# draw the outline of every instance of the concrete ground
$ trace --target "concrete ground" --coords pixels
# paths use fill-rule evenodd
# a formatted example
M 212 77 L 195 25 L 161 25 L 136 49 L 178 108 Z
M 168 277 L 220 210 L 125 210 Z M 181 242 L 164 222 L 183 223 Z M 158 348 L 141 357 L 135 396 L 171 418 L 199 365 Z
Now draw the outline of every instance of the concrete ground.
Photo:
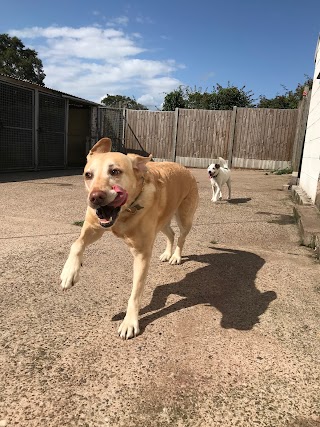
M 83 219 L 86 204 L 82 177 L 71 170 L 68 176 L 46 173 L 31 173 L 0 176 L 0 322 L 0 426 L 38 427 L 136 427 L 188 426 L 193 427 L 265 426 L 320 427 L 320 374 L 319 353 L 320 299 L 319 266 L 312 250 L 300 245 L 289 192 L 281 189 L 289 178 L 256 171 L 233 171 L 233 200 L 212 204 L 210 184 L 205 170 L 192 170 L 199 184 L 200 202 L 194 225 L 186 244 L 183 262 L 180 266 L 172 266 L 158 261 L 166 240 L 160 235 L 156 241 L 141 312 L 142 335 L 128 341 L 119 340 L 117 331 L 131 288 L 132 263 L 130 254 L 124 243 L 109 234 L 87 250 L 80 282 L 66 293 L 59 288 L 59 276 L 70 247 L 81 229 L 72 223 Z

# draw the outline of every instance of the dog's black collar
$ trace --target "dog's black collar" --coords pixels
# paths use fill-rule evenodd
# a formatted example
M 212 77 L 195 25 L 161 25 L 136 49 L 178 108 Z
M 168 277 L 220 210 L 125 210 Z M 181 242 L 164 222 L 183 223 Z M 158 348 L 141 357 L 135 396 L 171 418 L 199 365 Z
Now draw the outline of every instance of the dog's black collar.
M 142 187 L 140 192 L 133 202 L 126 208 L 126 211 L 130 212 L 131 214 L 135 214 L 138 210 L 143 209 L 143 206 L 142 206 L 138 204 L 139 203 L 135 204 L 138 199 L 142 193 L 144 189 L 145 181 L 144 177 L 142 177 Z
M 214 178 L 218 176 L 219 172 L 218 170 L 218 173 L 216 175 L 210 174 L 209 173 L 210 177 L 210 178 Z
M 210 174 L 209 172 L 210 178 L 214 178 L 218 176 L 220 171 L 220 168 L 219 168 L 217 173 L 215 174 L 217 175 Z M 223 165 L 223 169 L 228 170 L 229 170 L 229 168 L 224 166 Z

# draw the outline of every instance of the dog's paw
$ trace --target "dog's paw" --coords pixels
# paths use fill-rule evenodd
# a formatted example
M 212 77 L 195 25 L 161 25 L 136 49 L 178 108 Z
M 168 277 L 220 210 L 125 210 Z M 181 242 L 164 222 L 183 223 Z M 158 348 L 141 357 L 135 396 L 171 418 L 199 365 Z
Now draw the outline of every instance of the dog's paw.
M 211 201 L 214 203 L 216 203 L 217 200 L 212 198 Z
M 182 264 L 181 263 L 181 256 L 177 255 L 178 254 L 173 254 L 169 260 L 169 264 L 174 265 Z
M 126 316 L 120 326 L 118 330 L 118 332 L 119 336 L 123 339 L 129 339 L 137 336 L 140 333 L 138 319 L 131 319 Z
M 166 251 L 159 256 L 161 257 L 159 257 L 162 262 L 169 261 L 171 257 L 172 254 L 169 252 Z
M 66 263 L 65 264 L 60 277 L 61 281 L 61 288 L 65 290 L 71 288 L 79 279 L 79 275 L 81 264 L 81 262 L 77 260 L 73 259 L 68 259 Z

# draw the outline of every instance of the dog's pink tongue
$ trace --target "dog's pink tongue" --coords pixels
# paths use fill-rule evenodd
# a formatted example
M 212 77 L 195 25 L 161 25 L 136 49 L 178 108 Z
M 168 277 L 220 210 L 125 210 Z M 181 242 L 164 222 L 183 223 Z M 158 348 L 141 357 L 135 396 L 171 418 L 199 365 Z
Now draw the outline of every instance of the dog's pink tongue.
M 118 193 L 117 194 L 116 198 L 109 204 L 109 206 L 118 207 L 123 205 L 127 200 L 128 194 L 124 189 L 117 185 L 116 185 L 111 188 Z

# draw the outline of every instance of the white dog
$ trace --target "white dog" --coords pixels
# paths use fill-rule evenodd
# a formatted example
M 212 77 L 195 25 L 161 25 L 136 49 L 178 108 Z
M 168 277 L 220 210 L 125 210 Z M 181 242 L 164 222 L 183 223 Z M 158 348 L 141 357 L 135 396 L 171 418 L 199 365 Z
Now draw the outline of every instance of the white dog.
M 207 169 L 210 179 L 213 192 L 211 202 L 215 202 L 222 199 L 222 194 L 221 190 L 223 185 L 227 184 L 229 192 L 228 199 L 231 199 L 231 172 L 227 165 L 227 162 L 221 157 L 219 157 L 219 163 L 215 164 L 211 164 Z

